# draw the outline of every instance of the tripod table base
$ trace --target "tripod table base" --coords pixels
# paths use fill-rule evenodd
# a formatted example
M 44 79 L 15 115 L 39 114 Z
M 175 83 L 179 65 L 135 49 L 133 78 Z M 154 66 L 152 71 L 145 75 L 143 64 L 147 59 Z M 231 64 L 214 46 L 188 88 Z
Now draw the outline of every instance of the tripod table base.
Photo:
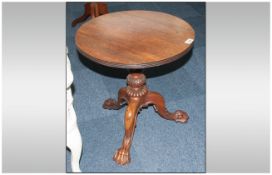
M 182 123 L 186 123 L 189 118 L 187 113 L 181 110 L 177 110 L 173 113 L 169 112 L 166 108 L 164 99 L 159 93 L 155 92 L 149 91 L 146 85 L 146 79 L 144 74 L 140 73 L 132 73 L 127 76 L 127 82 L 128 86 L 126 87 L 120 88 L 118 95 L 118 100 L 110 99 L 106 100 L 102 106 L 106 109 L 114 109 L 116 110 L 121 108 L 125 102 L 128 104 L 125 114 L 124 121 L 125 119 L 125 133 L 121 147 L 115 152 L 113 159 L 117 164 L 122 165 L 128 164 L 131 160 L 130 155 L 130 149 L 136 125 L 136 121 L 137 115 L 139 111 L 142 107 L 146 107 L 150 105 L 153 105 L 156 112 L 163 118 L 167 120 L 171 120 Z

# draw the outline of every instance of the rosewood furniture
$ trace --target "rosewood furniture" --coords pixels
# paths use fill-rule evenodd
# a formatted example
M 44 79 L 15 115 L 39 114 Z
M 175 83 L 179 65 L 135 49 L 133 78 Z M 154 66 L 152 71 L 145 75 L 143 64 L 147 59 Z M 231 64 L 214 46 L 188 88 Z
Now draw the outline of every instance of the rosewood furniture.
M 76 33 L 75 41 L 78 51 L 89 59 L 106 66 L 131 70 L 127 77 L 127 87 L 122 87 L 119 91 L 117 100 L 111 99 L 107 99 L 102 106 L 106 109 L 119 109 L 124 103 L 128 104 L 125 114 L 124 121 L 125 133 L 121 147 L 115 153 L 113 158 L 117 164 L 123 165 L 130 162 L 130 149 L 134 132 L 136 127 L 137 115 L 140 109 L 149 105 L 153 105 L 154 109 L 161 117 L 165 119 L 183 123 L 187 121 L 188 117 L 187 113 L 181 110 L 177 110 L 174 112 L 169 112 L 166 108 L 164 97 L 157 92 L 150 91 L 146 85 L 146 76 L 140 71 L 146 68 L 163 65 L 179 59 L 188 52 L 193 46 L 195 35 L 193 28 L 185 21 L 177 17 L 165 13 L 152 11 L 133 10 L 131 11 L 124 11 L 111 13 L 98 17 L 83 24 Z
M 80 22 L 84 21 L 85 20 L 89 17 L 90 17 L 94 18 L 108 13 L 108 7 L 106 3 L 98 2 L 88 2 L 90 3 L 85 3 L 84 8 L 84 14 L 81 16 L 77 18 L 72 22 L 72 26 L 74 27 L 75 26 Z

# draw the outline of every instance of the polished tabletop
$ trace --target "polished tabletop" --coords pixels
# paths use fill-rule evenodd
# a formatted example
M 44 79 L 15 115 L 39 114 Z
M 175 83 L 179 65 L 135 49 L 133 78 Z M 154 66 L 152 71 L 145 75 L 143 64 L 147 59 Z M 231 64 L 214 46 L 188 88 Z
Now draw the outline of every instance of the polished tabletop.
M 75 40 L 77 48 L 82 55 L 98 63 L 111 67 L 131 69 L 140 69 L 158 66 L 169 63 L 178 59 L 182 59 L 182 56 L 186 54 L 193 46 L 195 35 L 194 30 L 190 24 L 178 17 L 165 13 L 154 11 L 134 10 L 109 13 L 90 20 L 85 23 L 77 30 Z

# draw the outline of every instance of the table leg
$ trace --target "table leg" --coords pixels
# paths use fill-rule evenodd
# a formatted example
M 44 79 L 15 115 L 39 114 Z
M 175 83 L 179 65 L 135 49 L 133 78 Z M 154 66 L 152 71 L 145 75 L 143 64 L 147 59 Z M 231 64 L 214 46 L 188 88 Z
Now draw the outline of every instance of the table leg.
M 150 104 L 152 104 L 156 112 L 158 112 L 161 117 L 167 120 L 172 120 L 177 122 L 186 123 L 189 118 L 187 113 L 181 110 L 177 110 L 173 113 L 169 112 L 166 107 L 164 99 L 159 93 L 150 91 L 147 95 L 145 99 L 145 103 L 149 105 Z
M 91 16 L 91 10 L 92 12 L 91 3 L 85 3 L 84 8 L 84 13 L 83 15 L 79 17 L 74 20 L 73 19 L 72 25 L 73 27 L 77 25 L 77 23 L 79 23 L 85 20 L 90 16 Z
M 117 164 L 124 165 L 130 162 L 130 149 L 134 133 L 137 119 L 137 114 L 140 107 L 140 99 L 138 98 L 132 99 L 134 98 L 130 99 L 127 107 L 124 120 L 125 120 L 125 133 L 121 147 L 117 150 L 113 158 Z
M 107 14 L 108 12 L 108 7 L 106 3 L 96 2 L 88 2 L 90 3 L 85 3 L 84 8 L 84 13 L 83 15 L 79 17 L 74 20 L 73 19 L 72 25 L 73 27 L 77 25 L 79 23 L 85 20 L 89 17 L 93 17 L 91 18 L 97 17 L 101 15 Z
M 111 98 L 106 100 L 103 105 L 103 108 L 106 109 L 114 109 L 116 110 L 121 108 L 123 103 L 128 101 L 128 98 L 126 92 L 126 88 L 121 88 L 118 93 L 118 99 L 117 101 Z

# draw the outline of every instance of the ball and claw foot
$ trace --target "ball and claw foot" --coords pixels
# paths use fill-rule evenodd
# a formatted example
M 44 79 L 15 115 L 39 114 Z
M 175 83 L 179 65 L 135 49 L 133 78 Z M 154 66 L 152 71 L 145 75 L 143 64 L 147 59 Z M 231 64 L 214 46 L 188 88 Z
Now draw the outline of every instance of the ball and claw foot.
M 113 159 L 116 163 L 120 165 L 124 165 L 130 163 L 131 159 L 130 160 L 130 155 L 129 151 L 123 148 L 119 148 L 116 152 L 113 158 Z
M 110 99 L 112 98 L 108 99 L 104 102 L 103 107 L 105 109 L 110 109 L 108 110 L 115 109 L 119 109 L 120 108 L 120 104 L 119 106 L 117 102 L 115 99 Z
M 176 110 L 174 114 L 175 116 L 175 120 L 176 122 L 185 123 L 188 121 L 189 117 L 187 113 L 183 111 L 179 110 L 177 110 L 177 112 Z

